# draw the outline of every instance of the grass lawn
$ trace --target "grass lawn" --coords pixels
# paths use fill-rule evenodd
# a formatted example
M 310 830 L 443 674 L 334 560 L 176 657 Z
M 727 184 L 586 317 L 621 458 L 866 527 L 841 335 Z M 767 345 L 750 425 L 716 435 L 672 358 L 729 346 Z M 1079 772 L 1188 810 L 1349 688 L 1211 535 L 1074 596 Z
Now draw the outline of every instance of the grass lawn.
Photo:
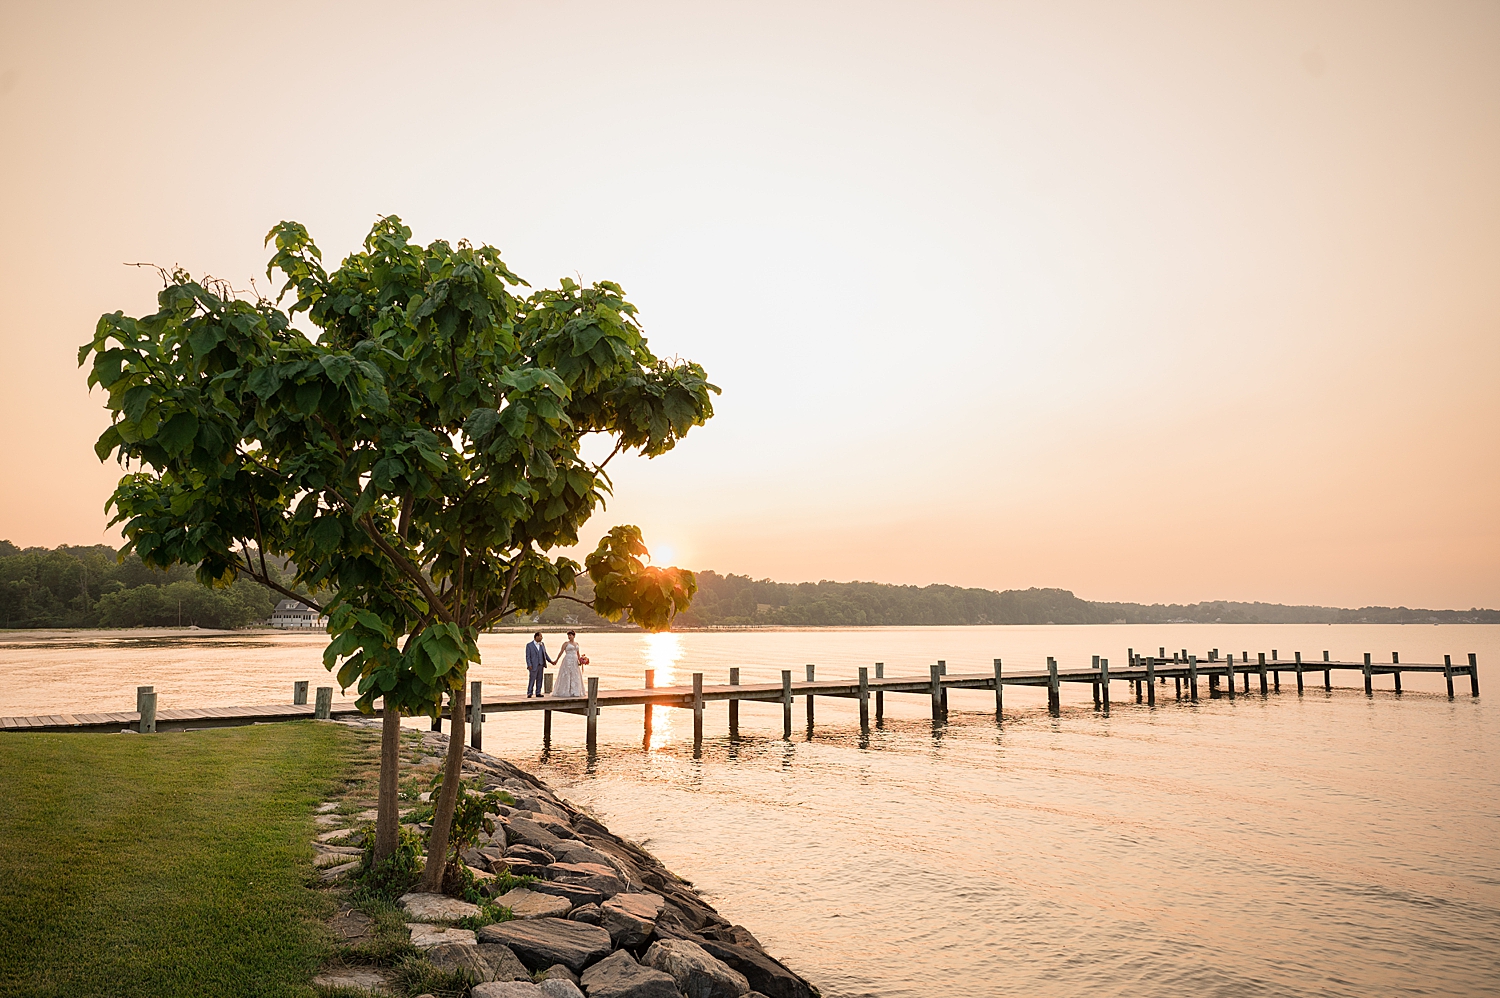
M 334 945 L 321 921 L 332 910 L 327 895 L 310 888 L 314 805 L 336 793 L 356 758 L 368 758 L 366 739 L 341 725 L 297 722 L 155 735 L 0 733 L 0 995 L 82 998 L 86 996 L 312 996 L 307 981 Z

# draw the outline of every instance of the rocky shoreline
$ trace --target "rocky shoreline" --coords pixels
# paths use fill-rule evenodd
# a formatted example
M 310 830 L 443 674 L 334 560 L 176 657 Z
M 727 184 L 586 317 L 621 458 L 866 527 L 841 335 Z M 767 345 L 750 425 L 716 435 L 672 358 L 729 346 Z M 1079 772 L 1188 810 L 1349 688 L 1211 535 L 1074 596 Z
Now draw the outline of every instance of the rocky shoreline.
M 517 803 L 501 807 L 493 831 L 461 855 L 464 862 L 511 919 L 468 930 L 457 925 L 480 914 L 479 906 L 443 895 L 408 893 L 400 899 L 411 944 L 439 971 L 465 973 L 472 983 L 471 998 L 817 998 L 817 989 L 767 953 L 748 928 L 730 923 L 650 853 L 614 834 L 529 773 L 504 760 L 466 747 L 462 777 L 486 790 L 505 790 Z M 333 882 L 359 868 L 352 849 L 335 844 L 348 829 L 332 829 L 318 835 L 317 849 L 326 881 Z M 326 970 L 314 983 L 330 989 L 357 987 L 380 990 L 377 978 L 356 968 Z M 435 757 L 447 752 L 448 737 L 440 732 L 422 733 L 422 748 Z M 538 879 L 499 894 L 494 880 L 505 875 Z M 350 726 L 365 727 L 373 722 L 345 721 Z

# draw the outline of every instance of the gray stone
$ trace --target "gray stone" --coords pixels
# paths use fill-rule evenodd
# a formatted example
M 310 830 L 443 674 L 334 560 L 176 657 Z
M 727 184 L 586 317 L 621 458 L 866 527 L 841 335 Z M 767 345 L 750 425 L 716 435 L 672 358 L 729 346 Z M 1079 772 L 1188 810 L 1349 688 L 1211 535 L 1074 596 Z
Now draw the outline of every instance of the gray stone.
M 515 919 L 558 918 L 565 917 L 574 906 L 567 899 L 551 894 L 534 892 L 522 887 L 511 890 L 495 899 L 502 906 L 508 908 Z
M 589 998 L 680 998 L 675 981 L 669 974 L 639 965 L 627 951 L 619 950 L 589 968 L 582 976 L 582 983 Z
M 662 911 L 664 899 L 656 894 L 619 894 L 602 904 L 600 926 L 608 931 L 615 946 L 631 948 L 637 947 L 650 939 L 655 929 L 655 921 Z
M 576 906 L 591 904 L 598 905 L 606 899 L 604 894 L 591 888 L 552 881 L 542 880 L 529 885 L 529 889 L 537 892 L 554 894 L 566 898 Z
M 506 841 L 508 845 L 527 845 L 550 852 L 558 846 L 561 840 L 536 822 L 515 815 L 505 820 Z
M 555 855 L 555 860 L 571 864 L 597 864 L 611 869 L 615 869 L 613 861 L 603 853 L 581 842 L 574 840 L 568 840 L 561 842 Z
M 485 856 L 480 849 L 468 848 L 460 852 L 460 858 L 464 864 L 472 870 L 491 871 L 489 857 Z
M 603 914 L 601 908 L 598 904 L 589 903 L 578 907 L 568 914 L 568 919 L 594 925 L 600 925 L 603 920 Z
M 477 916 L 480 910 L 476 905 L 457 899 L 438 894 L 413 892 L 404 895 L 399 899 L 399 904 L 413 920 L 425 922 L 452 922 L 463 918 Z
M 331 882 L 356 871 L 361 866 L 361 861 L 355 860 L 343 864 L 323 869 L 319 873 L 320 881 Z
M 514 858 L 539 865 L 545 866 L 555 862 L 557 857 L 546 850 L 522 844 L 518 844 L 504 849 L 503 855 L 508 858 Z
M 625 883 L 611 867 L 588 863 L 583 864 L 555 863 L 546 867 L 550 879 L 560 883 L 586 887 L 598 891 L 606 897 L 611 897 L 625 890 Z
M 498 981 L 530 981 L 530 974 L 509 948 L 498 944 L 449 943 L 434 947 L 426 951 L 429 961 L 441 970 L 448 971 L 464 969 L 473 975 L 474 980 L 479 983 Z
M 576 984 L 569 980 L 553 978 L 541 981 L 539 986 L 542 993 L 550 998 L 584 998 L 583 993 Z
M 410 940 L 415 949 L 426 950 L 440 945 L 456 943 L 472 945 L 476 943 L 475 931 L 427 923 L 406 923 L 406 927 L 410 930 Z
M 381 968 L 366 966 L 343 966 L 324 969 L 310 981 L 315 987 L 336 988 L 357 988 L 380 994 L 392 993 L 392 976 L 390 972 Z
M 535 920 L 503 922 L 482 927 L 477 934 L 480 941 L 498 943 L 509 946 L 526 966 L 534 971 L 560 963 L 576 973 L 611 950 L 611 942 L 608 932 L 598 927 L 557 918 L 544 918 Z
M 576 838 L 576 833 L 569 822 L 564 818 L 560 818 L 546 813 L 533 811 L 528 820 L 538 825 L 548 833 L 559 839 L 571 839 Z
M 566 967 L 560 964 L 555 964 L 542 973 L 543 979 L 551 979 L 556 978 L 566 980 L 575 984 L 579 983 L 578 975 Z
M 472 998 L 540 998 L 543 994 L 542 990 L 536 984 L 520 982 L 495 982 L 476 985 L 469 993 Z
M 689 998 L 742 998 L 751 990 L 747 978 L 710 954 L 696 943 L 685 939 L 666 939 L 652 944 L 642 960 L 645 965 L 670 974 L 679 989 Z
M 746 977 L 755 991 L 773 998 L 813 998 L 815 993 L 807 982 L 769 956 L 757 945 L 748 945 L 752 938 L 747 931 L 740 942 L 732 943 L 708 939 L 697 940 L 706 951 Z
M 341 846 L 332 846 L 320 843 L 313 843 L 315 867 L 324 868 L 345 863 L 363 858 L 363 850 L 357 847 Z
M 356 944 L 372 937 L 374 933 L 375 919 L 359 911 L 349 910 L 338 913 L 331 921 L 331 927 L 337 936 L 345 943 Z

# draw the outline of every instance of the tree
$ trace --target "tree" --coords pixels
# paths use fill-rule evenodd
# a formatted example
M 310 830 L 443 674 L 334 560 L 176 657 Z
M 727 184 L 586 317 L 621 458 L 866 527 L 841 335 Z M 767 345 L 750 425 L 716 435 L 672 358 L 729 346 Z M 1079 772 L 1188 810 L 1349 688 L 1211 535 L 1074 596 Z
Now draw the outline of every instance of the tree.
M 378 697 L 384 715 L 376 856 L 395 850 L 399 714 L 439 714 L 445 692 L 456 730 L 463 723 L 467 664 L 479 661 L 477 633 L 518 612 L 535 612 L 572 588 L 583 566 L 552 551 L 577 545 L 579 530 L 611 490 L 605 466 L 623 451 L 657 457 L 711 416 L 714 387 L 699 364 L 654 357 L 618 284 L 573 282 L 522 296 L 525 285 L 490 246 L 414 245 L 399 218 L 379 218 L 362 246 L 330 274 L 304 226 L 284 221 L 267 235 L 275 250 L 266 273 L 282 272 L 286 281 L 276 302 L 239 295 L 223 283 L 165 271 L 158 312 L 142 318 L 106 313 L 78 360 L 93 359 L 89 382 L 106 388 L 113 422 L 95 445 L 101 460 L 113 453 L 129 468 L 110 501 L 131 548 L 149 565 L 196 564 L 199 582 L 223 587 L 244 575 L 286 596 L 294 595 L 266 565 L 267 554 L 290 559 L 294 584 L 329 596 L 311 604 L 330 617 L 325 663 L 371 713 Z M 664 630 L 696 591 L 691 572 L 651 566 L 637 527 L 613 528 L 586 561 L 598 612 Z M 462 762 L 462 738 L 451 739 L 430 838 L 425 887 L 436 890 L 443 866 Z M 581 456 L 581 442 L 594 434 L 614 441 L 608 457 L 593 465 Z M 311 336 L 292 325 L 301 314 L 319 331 Z

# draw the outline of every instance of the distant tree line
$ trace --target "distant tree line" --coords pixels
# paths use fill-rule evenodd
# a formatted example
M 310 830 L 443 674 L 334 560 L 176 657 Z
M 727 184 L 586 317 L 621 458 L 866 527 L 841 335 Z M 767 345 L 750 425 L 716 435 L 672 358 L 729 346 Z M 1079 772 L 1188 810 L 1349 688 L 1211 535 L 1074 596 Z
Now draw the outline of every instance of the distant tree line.
M 1217 623 L 1500 623 L 1500 611 L 1474 608 L 1468 611 L 1373 607 L 1354 609 L 1220 601 L 1181 605 L 1085 601 L 1064 589 L 990 590 L 937 585 L 922 587 L 860 582 L 783 583 L 706 571 L 697 573 L 698 593 L 692 605 L 676 617 L 676 628 L 771 626 L 902 626 L 1000 624 Z M 242 627 L 269 619 L 275 600 L 262 586 L 242 578 L 227 589 L 210 590 L 194 581 L 192 566 L 177 566 L 165 572 L 147 567 L 133 554 L 121 561 L 116 550 L 105 545 L 23 549 L 0 539 L 0 628 L 169 626 Z M 561 597 L 535 617 L 536 625 L 549 630 L 572 626 L 625 629 L 596 615 L 589 606 Z M 281 581 L 293 574 L 285 563 L 268 557 L 268 569 Z M 578 599 L 589 600 L 593 586 L 585 576 L 579 580 Z
M 177 566 L 165 572 L 147 567 L 133 554 L 121 559 L 117 550 L 106 545 L 20 548 L 9 541 L 0 540 L 0 628 L 187 626 L 234 629 L 269 619 L 275 602 L 264 587 L 243 579 L 224 589 L 209 589 L 194 581 L 192 566 Z
M 703 571 L 697 574 L 699 590 L 692 606 L 677 617 L 677 627 L 940 625 L 1012 624 L 1205 623 L 1500 623 L 1500 611 L 1476 609 L 1467 611 L 1372 607 L 1355 609 L 1218 601 L 1185 605 L 1090 602 L 1062 589 L 990 590 L 937 585 L 921 587 L 859 582 L 782 583 Z

